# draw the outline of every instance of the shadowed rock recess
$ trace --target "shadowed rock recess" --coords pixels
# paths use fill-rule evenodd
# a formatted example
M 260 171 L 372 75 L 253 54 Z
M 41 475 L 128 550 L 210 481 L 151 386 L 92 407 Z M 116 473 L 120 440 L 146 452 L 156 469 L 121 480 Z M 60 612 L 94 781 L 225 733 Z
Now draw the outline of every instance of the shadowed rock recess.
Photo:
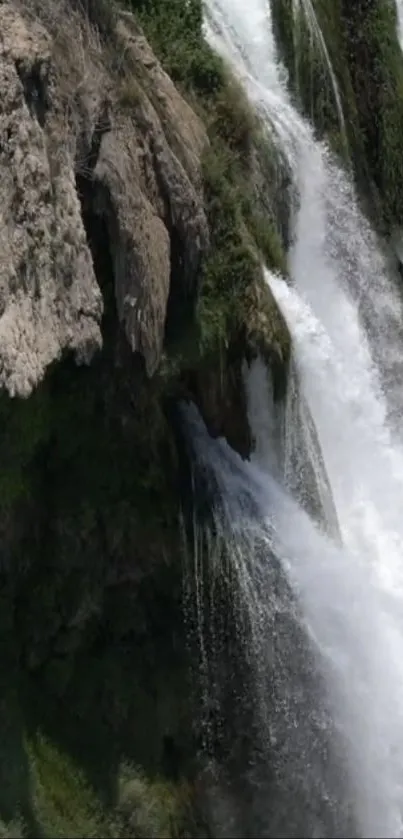
M 193 687 L 191 637 L 183 617 L 182 578 L 183 532 L 180 511 L 189 487 L 182 447 L 178 446 L 176 403 L 190 398 L 197 403 L 212 434 L 223 434 L 244 457 L 251 448 L 241 365 L 261 353 L 272 370 L 278 399 L 284 394 L 290 348 L 287 329 L 263 278 L 261 264 L 285 272 L 289 176 L 267 133 L 231 75 L 203 38 L 201 4 L 174 1 L 165 27 L 166 4 L 128 3 L 119 6 L 105 0 L 9 0 L 0 3 L 0 541 L 0 832 L 2 836 L 197 836 L 208 832 L 198 802 L 203 801 L 203 758 L 197 757 L 200 741 L 198 704 Z M 157 60 L 144 32 L 162 59 Z

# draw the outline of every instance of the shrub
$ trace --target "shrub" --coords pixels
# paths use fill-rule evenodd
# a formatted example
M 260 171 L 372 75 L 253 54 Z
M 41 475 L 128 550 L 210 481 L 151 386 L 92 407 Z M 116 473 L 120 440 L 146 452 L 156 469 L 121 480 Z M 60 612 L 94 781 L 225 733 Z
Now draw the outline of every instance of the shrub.
M 201 0 L 139 0 L 126 0 L 127 5 L 134 11 L 161 62 L 174 81 L 206 97 L 223 86 L 223 63 L 208 46 L 203 36 L 203 8 Z

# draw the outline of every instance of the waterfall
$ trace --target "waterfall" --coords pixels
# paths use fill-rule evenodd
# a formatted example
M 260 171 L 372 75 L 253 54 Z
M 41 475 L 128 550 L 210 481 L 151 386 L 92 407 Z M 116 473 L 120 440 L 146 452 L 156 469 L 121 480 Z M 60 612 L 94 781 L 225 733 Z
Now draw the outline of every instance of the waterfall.
M 271 375 L 263 361 L 259 357 L 248 367 L 245 363 L 244 376 L 247 397 L 249 425 L 253 430 L 254 442 L 253 461 L 284 482 L 289 491 L 300 504 L 329 534 L 338 537 L 339 531 L 336 512 L 315 426 L 307 403 L 301 391 L 296 365 L 292 362 L 290 366 L 286 403 L 275 404 L 273 396 L 273 385 Z
M 266 271 L 267 280 L 285 316 L 293 338 L 295 373 L 291 378 L 286 409 L 274 407 L 264 366 L 258 361 L 246 375 L 250 422 L 256 447 L 251 463 L 242 462 L 222 440 L 211 441 L 195 411 L 186 409 L 186 427 L 191 443 L 196 472 L 203 475 L 212 497 L 209 548 L 213 579 L 202 605 L 208 602 L 214 627 L 224 620 L 216 596 L 222 574 L 234 600 L 230 637 L 236 634 L 244 648 L 242 711 L 227 752 L 239 749 L 254 790 L 254 816 L 242 831 L 253 836 L 403 837 L 403 451 L 400 426 L 403 407 L 402 303 L 385 248 L 362 215 L 351 182 L 289 100 L 284 69 L 278 64 L 267 0 L 207 0 L 206 30 L 211 43 L 229 60 L 288 161 L 299 196 L 289 257 L 290 281 Z M 220 704 L 228 700 L 233 664 L 225 659 L 225 643 L 218 643 L 220 631 L 210 630 L 209 653 L 216 662 L 213 694 Z M 309 481 L 329 522 L 333 515 L 340 537 L 338 543 L 315 522 L 315 513 L 300 490 Z M 246 717 L 254 728 L 254 750 L 239 744 L 237 733 Z M 243 800 L 245 775 L 234 799 Z
M 260 714 L 259 741 L 273 770 L 260 817 L 264 827 L 261 836 L 383 837 L 402 836 L 401 807 L 403 788 L 402 743 L 403 661 L 401 655 L 401 636 L 387 597 L 368 570 L 366 556 L 355 557 L 327 539 L 266 469 L 242 461 L 222 440 L 212 441 L 193 410 L 186 417 L 198 467 L 214 477 L 214 531 L 224 539 L 246 612 L 238 632 L 255 657 L 249 690 L 258 701 Z M 348 773 L 349 788 L 343 790 L 344 771 Z M 351 810 L 355 814 L 357 833 L 353 832 Z M 250 639 L 246 640 L 246 628 L 249 621 Z M 323 678 L 319 678 L 314 661 Z

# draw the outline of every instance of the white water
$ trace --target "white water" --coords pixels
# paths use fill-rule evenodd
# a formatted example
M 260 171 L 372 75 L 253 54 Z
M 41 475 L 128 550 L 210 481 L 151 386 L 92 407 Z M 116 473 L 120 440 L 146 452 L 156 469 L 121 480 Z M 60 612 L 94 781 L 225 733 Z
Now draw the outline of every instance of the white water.
M 191 416 L 193 440 L 199 461 L 214 473 L 220 495 L 216 527 L 221 526 L 231 544 L 231 558 L 243 589 L 255 636 L 255 647 L 260 657 L 260 680 L 271 656 L 276 626 L 287 614 L 293 618 L 292 606 L 274 583 L 273 558 L 279 560 L 302 607 L 301 623 L 314 648 L 326 684 L 325 699 L 332 712 L 333 724 L 340 739 L 339 748 L 350 768 L 349 786 L 358 825 L 358 835 L 366 837 L 389 837 L 401 835 L 402 766 L 396 725 L 403 701 L 403 666 L 400 637 L 396 637 L 394 621 L 367 571 L 365 557 L 357 560 L 346 550 L 339 549 L 318 530 L 310 519 L 266 470 L 242 461 L 222 440 L 212 442 L 198 419 Z M 278 706 L 273 714 L 273 694 L 267 697 L 268 714 L 273 716 L 274 742 L 261 731 L 270 759 L 277 735 L 287 740 L 286 762 L 297 803 L 288 800 L 288 810 L 281 810 L 283 836 L 343 836 L 343 816 L 338 832 L 325 820 L 317 822 L 318 800 L 342 808 L 333 780 L 326 777 L 336 753 L 330 751 L 329 766 L 321 755 L 322 742 L 313 740 L 321 728 L 325 738 L 326 711 L 297 683 L 301 672 L 298 649 L 287 636 L 288 622 L 274 662 L 285 681 L 275 691 Z M 312 803 L 312 812 L 307 809 L 302 826 L 293 812 L 300 800 Z M 288 831 L 287 818 L 298 825 L 299 832 Z M 275 804 L 282 808 L 281 787 Z M 266 835 L 278 835 L 278 828 Z
M 295 356 L 304 395 L 314 420 L 333 496 L 344 547 L 338 551 L 319 534 L 305 514 L 289 500 L 276 481 L 269 449 L 261 445 L 258 455 L 262 471 L 246 466 L 243 480 L 248 481 L 267 524 L 268 563 L 274 547 L 301 601 L 310 637 L 314 640 L 331 699 L 334 718 L 347 749 L 350 787 L 353 791 L 359 836 L 402 837 L 403 781 L 403 453 L 397 431 L 403 412 L 403 312 L 379 243 L 359 211 L 351 184 L 331 159 L 326 149 L 315 141 L 310 127 L 292 107 L 285 86 L 285 76 L 276 59 L 266 0 L 209 0 L 208 34 L 213 44 L 229 59 L 287 155 L 300 196 L 290 260 L 291 288 L 279 277 L 266 277 L 285 315 L 294 339 Z M 256 422 L 256 436 L 262 441 L 262 424 L 272 422 L 263 402 L 255 398 L 250 408 Z M 231 474 L 223 468 L 224 491 L 231 494 Z

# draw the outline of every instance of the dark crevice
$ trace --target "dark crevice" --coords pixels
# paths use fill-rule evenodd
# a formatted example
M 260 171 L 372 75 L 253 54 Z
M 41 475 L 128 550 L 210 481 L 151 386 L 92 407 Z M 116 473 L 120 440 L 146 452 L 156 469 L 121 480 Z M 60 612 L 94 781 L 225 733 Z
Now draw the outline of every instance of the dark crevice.
M 21 60 L 17 60 L 15 64 L 17 72 L 24 90 L 24 94 L 31 116 L 37 119 L 39 125 L 43 128 L 46 121 L 46 116 L 49 106 L 46 81 L 43 77 L 43 64 L 37 63 L 31 67 L 29 73 Z
M 78 138 L 76 160 L 76 171 L 78 179 L 92 181 L 94 173 L 99 157 L 102 140 L 105 134 L 111 130 L 111 124 L 109 112 L 109 102 L 106 98 L 101 104 L 95 125 L 93 131 L 90 144 L 84 134 Z
M 118 327 L 118 319 L 116 306 L 114 272 L 108 220 L 106 211 L 102 212 L 98 209 L 104 205 L 101 194 L 102 188 L 93 175 L 98 161 L 103 137 L 106 132 L 110 130 L 110 122 L 108 114 L 108 104 L 105 100 L 102 106 L 99 115 L 91 140 L 91 144 L 84 154 L 85 168 L 77 162 L 76 179 L 76 190 L 81 206 L 81 213 L 88 244 L 92 257 L 95 274 L 103 296 L 104 308 L 102 324 L 102 330 L 105 350 L 114 344 Z
M 195 313 L 195 294 L 188 289 L 188 280 L 186 276 L 184 255 L 185 245 L 177 228 L 173 227 L 170 231 L 170 283 L 165 326 L 165 340 L 167 346 L 171 346 L 191 326 Z
M 117 17 L 117 9 L 114 4 L 107 0 L 69 0 L 71 6 L 85 16 L 105 40 L 110 40 L 111 35 L 114 31 Z
M 180 228 L 180 223 L 175 223 L 175 215 L 160 167 L 158 158 L 151 145 L 151 150 L 153 154 L 154 169 L 160 194 L 164 203 L 164 209 L 163 220 L 170 237 L 170 282 L 165 324 L 165 343 L 168 348 L 172 347 L 187 332 L 193 321 L 197 299 L 197 291 L 196 276 L 198 272 L 198 266 L 190 266 L 187 257 L 188 245 Z

